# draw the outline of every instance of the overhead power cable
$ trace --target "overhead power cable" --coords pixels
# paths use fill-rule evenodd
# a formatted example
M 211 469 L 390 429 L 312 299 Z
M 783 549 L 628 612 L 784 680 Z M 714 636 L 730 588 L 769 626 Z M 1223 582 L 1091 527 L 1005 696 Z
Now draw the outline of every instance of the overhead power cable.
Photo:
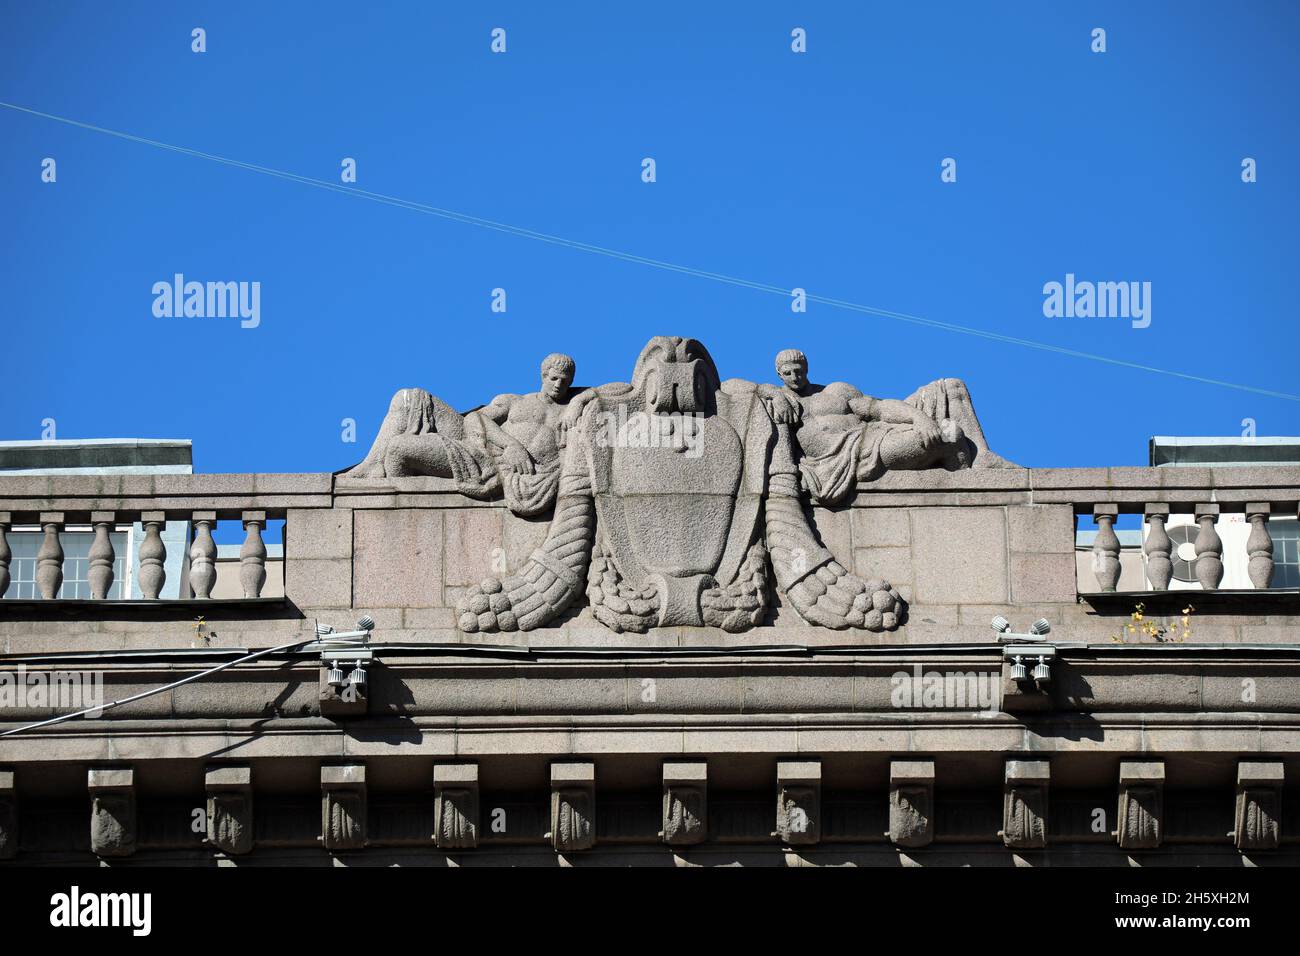
M 169 684 L 143 691 L 132 696 L 9 730 L 0 732 L 0 738 L 14 736 L 90 715 L 98 716 L 106 711 L 180 687 L 241 664 L 274 654 L 293 650 L 320 641 L 318 635 L 296 642 L 256 651 Z
M 125 140 L 305 185 L 507 234 L 645 266 L 786 297 L 792 296 L 792 288 L 732 276 L 571 239 L 410 200 L 318 179 L 168 143 L 1 101 L 0 107 Z M 1076 358 L 1299 403 L 1300 395 L 1201 376 L 976 328 L 806 292 L 805 300 L 836 308 Z

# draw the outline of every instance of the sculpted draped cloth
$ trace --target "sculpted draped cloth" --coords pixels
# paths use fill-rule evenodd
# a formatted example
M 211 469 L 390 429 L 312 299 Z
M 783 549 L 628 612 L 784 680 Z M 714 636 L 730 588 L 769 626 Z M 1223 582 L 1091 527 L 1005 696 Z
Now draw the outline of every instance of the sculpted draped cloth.
M 839 434 L 829 452 L 819 457 L 803 456 L 799 462 L 801 483 L 814 502 L 836 504 L 853 495 L 857 482 L 872 480 L 884 472 L 880 451 L 881 444 L 891 429 L 905 427 L 878 422 L 868 422 Z
M 461 415 L 422 388 L 402 389 L 394 399 L 387 418 L 367 458 L 348 473 L 357 477 L 376 478 L 389 477 L 384 460 L 389 440 L 398 435 L 435 435 L 440 439 L 449 473 L 440 476 L 452 478 L 461 494 L 481 501 L 501 496 L 512 512 L 522 516 L 538 516 L 553 507 L 559 483 L 560 461 L 538 462 L 533 474 L 503 473 L 497 463 L 503 449 L 492 439 L 480 413 L 476 411 Z
M 817 456 L 803 455 L 799 462 L 801 484 L 815 504 L 838 505 L 853 495 L 858 483 L 876 480 L 888 470 L 881 453 L 882 443 L 893 433 L 912 429 L 914 425 L 872 421 L 866 421 L 843 432 L 834 438 L 828 450 Z M 954 379 L 941 379 L 921 387 L 904 401 L 937 422 L 949 418 L 962 427 L 966 448 L 948 468 L 1006 468 L 1015 466 L 989 450 L 964 383 Z

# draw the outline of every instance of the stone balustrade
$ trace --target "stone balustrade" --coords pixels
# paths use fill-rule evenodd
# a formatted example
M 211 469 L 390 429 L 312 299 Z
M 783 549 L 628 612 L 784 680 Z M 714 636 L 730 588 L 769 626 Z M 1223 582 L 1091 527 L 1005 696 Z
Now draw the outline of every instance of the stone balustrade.
M 184 520 L 192 527 L 183 595 L 210 601 L 216 575 L 214 530 L 219 522 L 239 521 L 244 533 L 239 576 L 245 598 L 259 597 L 266 581 L 264 532 L 269 521 L 285 520 L 286 596 L 301 608 L 453 608 L 457 596 L 489 575 L 513 571 L 544 538 L 547 519 L 517 519 L 498 502 L 481 502 L 461 496 L 447 479 L 413 478 L 369 484 L 343 481 L 331 474 L 218 474 L 138 476 L 0 476 L 0 587 L 9 585 L 11 550 L 5 534 L 17 526 L 38 528 L 43 536 L 34 572 L 41 596 L 52 600 L 62 585 L 64 552 L 61 536 L 70 524 L 93 529 L 88 576 L 93 600 L 104 600 L 114 582 L 114 527 L 139 521 L 145 531 L 136 544 L 139 588 L 146 600 L 157 600 L 166 580 L 167 547 L 160 532 L 166 521 Z M 847 507 L 814 509 L 815 528 L 826 546 L 858 576 L 888 578 L 911 604 L 985 607 L 1076 603 L 1073 566 L 1074 528 L 1091 516 L 1098 530 L 1092 549 L 1098 592 L 1117 590 L 1121 548 L 1115 528 L 1122 515 L 1142 516 L 1149 530 L 1142 548 L 1152 590 L 1168 589 L 1176 553 L 1167 529 L 1170 515 L 1187 514 L 1197 521 L 1195 573 L 1203 590 L 1220 588 L 1226 555 L 1216 524 L 1222 515 L 1242 515 L 1251 527 L 1242 560 L 1255 589 L 1268 589 L 1274 574 L 1270 519 L 1295 516 L 1300 498 L 1300 467 L 1210 468 L 1180 467 L 893 472 L 865 487 Z
M 88 576 L 92 600 L 105 601 L 115 581 L 116 552 L 111 533 L 120 525 L 142 524 L 145 533 L 137 548 L 139 567 L 137 580 L 145 601 L 158 601 L 166 579 L 165 565 L 169 554 L 161 533 L 168 520 L 190 521 L 195 533 L 189 549 L 188 583 L 195 599 L 209 600 L 216 577 L 217 546 L 212 533 L 220 517 L 238 519 L 245 533 L 240 552 L 240 578 L 244 599 L 260 597 L 266 581 L 267 549 L 262 537 L 269 520 L 285 516 L 282 509 L 245 509 L 232 514 L 213 510 L 91 510 L 88 523 L 80 511 L 41 511 L 35 523 L 23 512 L 0 511 L 0 593 L 7 589 L 11 580 L 12 549 L 7 538 L 15 525 L 38 524 L 43 537 L 36 564 L 36 580 L 42 600 L 55 600 L 63 584 L 65 555 L 61 537 L 70 524 L 89 524 L 95 536 L 88 553 Z
M 1146 576 L 1155 592 L 1168 590 L 1173 573 L 1174 546 L 1166 527 L 1171 514 L 1182 513 L 1193 515 L 1198 529 L 1194 543 L 1196 579 L 1202 590 L 1211 591 L 1220 588 L 1224 575 L 1224 543 L 1218 531 L 1221 515 L 1242 514 L 1252 528 L 1244 546 L 1249 578 L 1255 590 L 1269 590 L 1274 572 L 1274 546 L 1268 526 L 1271 515 L 1277 513 L 1300 517 L 1296 500 L 1284 499 L 1233 502 L 1205 501 L 1172 503 L 1165 501 L 1096 503 L 1090 511 L 1098 530 L 1092 547 L 1094 572 L 1099 592 L 1115 592 L 1120 573 L 1121 543 L 1113 528 L 1119 514 L 1140 514 L 1149 528 L 1142 549 L 1146 564 Z

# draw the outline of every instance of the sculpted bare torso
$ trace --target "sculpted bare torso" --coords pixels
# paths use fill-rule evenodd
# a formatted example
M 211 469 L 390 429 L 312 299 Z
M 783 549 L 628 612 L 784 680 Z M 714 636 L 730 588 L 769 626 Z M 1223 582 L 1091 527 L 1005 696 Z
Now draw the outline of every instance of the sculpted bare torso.
M 501 394 L 473 415 L 473 436 L 465 428 L 470 419 L 421 389 L 402 389 L 395 396 L 367 459 L 346 473 L 351 477 L 373 478 L 427 475 L 471 480 L 464 476 L 473 473 L 475 481 L 489 483 L 500 473 L 531 474 L 556 468 L 568 429 L 594 394 L 591 390 L 570 391 L 575 365 L 570 357 L 555 352 L 542 360 L 540 390 L 527 394 Z
M 921 468 L 941 459 L 960 436 L 960 431 L 953 421 L 937 422 L 919 409 L 901 401 L 868 397 L 848 383 L 836 382 L 823 386 L 808 381 L 806 360 L 800 352 L 792 351 L 778 355 L 777 371 L 783 382 L 781 387 L 764 386 L 764 393 L 774 420 L 794 426 L 799 444 L 805 456 L 815 459 L 837 454 L 845 434 L 874 421 L 889 426 L 878 444 L 880 459 L 886 468 Z
M 524 395 L 500 395 L 482 411 L 485 416 L 500 424 L 502 431 L 524 447 L 534 462 L 547 462 L 555 459 L 559 454 L 561 439 L 561 427 L 569 410 L 569 403 L 560 404 L 541 393 Z
M 797 433 L 799 442 L 807 455 L 820 456 L 832 451 L 838 435 L 861 426 L 868 414 L 873 400 L 846 383 L 838 382 L 823 386 L 809 386 L 809 394 L 799 395 L 786 390 L 800 404 L 801 420 Z

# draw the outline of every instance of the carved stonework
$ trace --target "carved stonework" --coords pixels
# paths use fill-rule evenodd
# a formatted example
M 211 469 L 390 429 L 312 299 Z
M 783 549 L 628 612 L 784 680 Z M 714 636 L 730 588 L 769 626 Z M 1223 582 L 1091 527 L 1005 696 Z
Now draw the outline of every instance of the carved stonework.
M 1038 849 L 1046 846 L 1050 764 L 1046 761 L 1007 760 L 1005 774 L 1003 823 L 1002 833 L 1004 845 L 1016 849 Z
M 1120 542 L 1114 530 L 1114 525 L 1118 512 L 1118 507 L 1114 504 L 1099 504 L 1094 507 L 1094 520 L 1098 527 L 1093 547 L 1093 570 L 1100 592 L 1115 592 L 1121 571 L 1120 558 Z
M 554 509 L 546 539 L 516 575 L 488 579 L 464 591 L 457 604 L 457 624 L 464 632 L 528 631 L 553 621 L 585 593 L 595 619 L 612 630 L 642 633 L 656 626 L 706 626 L 739 633 L 764 623 L 777 588 L 788 606 L 809 624 L 835 629 L 893 630 L 905 622 L 905 604 L 888 580 L 858 578 L 820 541 L 807 516 L 810 502 L 837 500 L 888 468 L 1013 467 L 988 451 L 963 385 L 955 379 L 934 383 L 906 403 L 871 399 L 853 390 L 808 385 L 805 377 L 780 389 L 735 379 L 723 381 L 705 347 L 691 338 L 656 337 L 641 352 L 629 383 L 611 383 L 572 395 L 563 375 L 535 396 L 502 396 L 490 418 L 504 421 L 506 457 L 490 458 L 497 475 L 511 453 L 517 465 L 527 457 L 554 480 Z M 412 396 L 396 399 L 370 457 L 347 476 L 354 480 L 422 473 L 465 477 L 464 464 L 492 428 L 479 429 L 425 395 L 412 412 Z M 518 449 L 526 434 L 541 446 Z
M 819 761 L 778 762 L 777 779 L 778 788 L 775 835 L 786 845 L 809 845 L 818 843 L 821 838 L 821 765 Z
M 663 811 L 662 834 L 665 843 L 675 846 L 683 846 L 701 843 L 707 838 L 707 764 L 703 762 L 665 761 L 663 768 Z
M 1234 843 L 1240 850 L 1275 850 L 1280 844 L 1280 825 L 1282 806 L 1282 788 L 1284 780 L 1284 764 L 1280 761 L 1244 761 L 1239 762 L 1235 810 Z
M 585 593 L 595 619 L 615 631 L 643 633 L 655 626 L 709 626 L 736 633 L 759 626 L 773 606 L 772 583 L 808 624 L 836 629 L 893 630 L 905 622 L 905 602 L 887 580 L 858 578 L 822 543 L 808 521 L 807 505 L 840 503 L 890 469 L 1016 467 L 989 451 L 965 385 L 955 378 L 935 381 L 904 401 L 873 398 L 844 383 L 810 384 L 807 358 L 795 349 L 776 356 L 780 387 L 721 377 L 705 347 L 693 339 L 662 336 L 651 339 L 637 360 L 630 382 L 573 389 L 574 361 L 559 352 L 545 357 L 537 393 L 498 396 L 486 407 L 461 415 L 422 389 L 399 390 L 366 459 L 340 477 L 344 480 L 392 486 L 406 476 L 429 475 L 451 479 L 461 493 L 477 498 L 502 498 L 516 515 L 552 514 L 548 536 L 517 574 L 470 586 L 457 603 L 457 625 L 465 632 L 528 631 L 553 621 Z
M 138 581 L 144 598 L 148 600 L 158 600 L 166 577 L 165 569 L 166 547 L 160 535 L 165 523 L 165 513 L 160 511 L 143 512 L 141 519 L 145 530 L 144 538 L 138 549 L 139 565 Z
M 1268 523 L 1271 512 L 1271 505 L 1267 502 L 1252 502 L 1247 504 L 1245 514 L 1252 527 L 1246 545 L 1248 556 L 1248 574 L 1255 589 L 1265 589 L 1269 587 L 1274 570 L 1273 543 L 1268 530 Z
M 44 535 L 42 543 L 37 555 L 37 565 L 35 575 L 41 597 L 46 600 L 53 600 L 57 597 L 63 582 L 63 569 L 64 553 L 59 535 L 64 523 L 64 515 L 60 513 L 41 513 L 40 521 Z
M 11 512 L 0 512 L 0 598 L 8 590 L 11 580 L 10 566 L 12 558 L 12 552 L 7 540 L 7 532 L 11 526 Z
M 483 408 L 461 415 L 423 389 L 401 389 L 394 395 L 378 436 L 365 460 L 342 475 L 345 480 L 371 483 L 414 475 L 429 475 L 453 480 L 461 493 L 477 499 L 503 498 L 513 513 L 523 516 L 542 515 L 555 505 L 560 482 L 562 456 L 568 430 L 575 425 L 593 391 L 571 388 L 576 367 L 572 357 L 554 352 L 541 362 L 541 385 L 537 393 L 500 395 Z
M 1148 849 L 1160 846 L 1163 836 L 1163 791 L 1165 774 L 1163 761 L 1122 761 L 1120 767 L 1120 786 L 1117 835 L 1119 846 L 1125 849 Z
M 19 835 L 19 808 L 14 771 L 0 770 L 0 860 L 12 859 L 17 855 Z
M 895 846 L 910 848 L 926 846 L 934 839 L 934 787 L 935 773 L 933 760 L 895 760 L 890 763 L 889 838 Z
M 128 856 L 135 852 L 137 835 L 136 801 L 133 769 L 106 768 L 88 770 L 88 789 L 93 802 L 90 827 L 90 842 L 92 852 L 101 857 L 117 857 Z
M 111 537 L 111 533 L 115 525 L 115 516 L 113 512 L 93 512 L 91 518 L 95 536 L 88 553 L 89 566 L 87 575 L 91 590 L 92 599 L 105 600 L 114 580 L 114 567 L 115 555 Z
M 435 843 L 441 849 L 472 849 L 478 845 L 479 808 L 478 768 L 476 764 L 435 764 L 433 773 L 435 808 Z
M 1143 549 L 1147 559 L 1146 574 L 1154 590 L 1167 590 L 1173 569 L 1171 556 L 1172 542 L 1166 530 L 1166 524 L 1170 511 L 1168 503 L 1153 503 L 1146 506 L 1145 515 L 1149 528 Z
M 594 764 L 587 762 L 551 764 L 551 786 L 550 831 L 547 836 L 556 852 L 566 853 L 588 849 L 595 845 L 595 773 Z
M 258 598 L 266 580 L 265 566 L 267 551 L 262 539 L 262 532 L 266 525 L 267 520 L 265 511 L 245 511 L 240 515 L 246 535 L 240 551 L 240 580 L 245 598 Z
M 1224 566 L 1222 560 L 1222 541 L 1216 530 L 1215 526 L 1220 513 L 1220 505 L 1211 503 L 1197 505 L 1195 517 L 1200 527 L 1194 546 L 1197 557 L 1195 571 L 1198 580 L 1204 590 L 1213 590 L 1218 588 L 1224 573 Z
M 251 769 L 245 766 L 209 767 L 205 772 L 207 839 L 211 845 L 231 855 L 245 854 L 253 850 L 253 796 L 251 784 Z
M 366 845 L 367 821 L 367 797 L 365 765 L 355 765 L 325 766 L 321 768 L 322 808 L 322 841 L 324 848 L 331 851 L 361 849 Z
M 190 549 L 190 566 L 189 581 L 195 597 L 199 599 L 209 599 L 216 576 L 215 560 L 217 555 L 217 548 L 212 535 L 212 530 L 216 522 L 216 513 L 212 511 L 194 513 L 192 519 L 194 530 L 194 539 Z
M 769 405 L 774 421 L 795 427 L 800 450 L 799 471 L 801 488 L 815 504 L 836 505 L 850 498 L 860 484 L 874 480 L 888 471 L 939 468 L 950 470 L 1019 467 L 990 452 L 964 382 L 957 379 L 941 379 L 920 388 L 905 401 L 869 397 L 845 382 L 816 385 L 808 381 L 808 359 L 799 349 L 786 349 L 776 355 L 775 364 L 782 387 L 760 386 L 760 393 Z

